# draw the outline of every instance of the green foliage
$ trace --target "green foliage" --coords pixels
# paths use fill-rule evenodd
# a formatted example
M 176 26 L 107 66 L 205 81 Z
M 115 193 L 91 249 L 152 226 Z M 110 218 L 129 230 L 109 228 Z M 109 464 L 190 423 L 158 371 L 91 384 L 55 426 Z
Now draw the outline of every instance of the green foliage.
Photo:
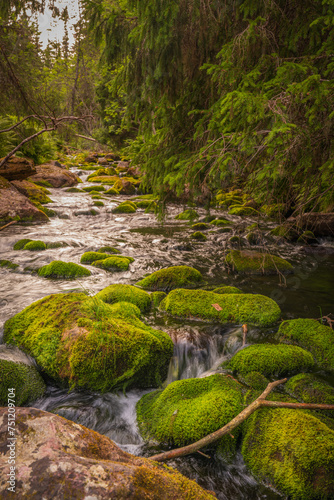
M 8 388 L 15 388 L 15 406 L 22 406 L 27 404 L 43 395 L 46 389 L 45 383 L 35 367 L 22 363 L 18 363 L 0 358 L 0 368 L 1 372 L 0 389 L 0 406 L 7 407 L 8 403 Z
M 120 302 L 128 302 L 133 304 L 137 306 L 142 312 L 146 312 L 150 309 L 151 305 L 151 296 L 146 292 L 134 286 L 122 284 L 115 284 L 107 287 L 102 290 L 96 294 L 96 297 L 104 302 L 112 304 Z
M 197 218 L 198 218 L 198 214 L 195 210 L 191 209 L 188 209 L 175 216 L 175 219 L 180 220 L 189 220 L 191 221 Z
M 289 273 L 293 272 L 293 266 L 288 262 L 286 260 L 268 253 L 263 253 L 251 251 L 243 251 L 233 250 L 228 253 L 225 260 L 228 266 L 238 273 L 257 274 L 268 274 Z
M 49 278 L 63 278 L 61 279 L 77 278 L 91 275 L 91 272 L 87 269 L 77 264 L 70 262 L 56 261 L 52 261 L 51 263 L 42 267 L 38 271 L 38 275 L 42 277 Z
M 153 291 L 168 291 L 173 289 L 182 287 L 187 288 L 193 288 L 203 283 L 203 278 L 200 272 L 193 268 L 188 266 L 174 266 L 159 270 L 153 273 L 136 283 L 139 286 L 145 289 Z
M 249 294 L 221 294 L 200 290 L 193 290 L 177 289 L 170 292 L 160 305 L 160 309 L 165 311 L 171 315 L 186 318 L 195 318 L 223 323 L 249 323 L 260 326 L 270 326 L 279 319 L 281 312 L 277 304 L 269 298 L 261 295 Z M 223 310 L 218 310 L 212 305 L 218 305 Z

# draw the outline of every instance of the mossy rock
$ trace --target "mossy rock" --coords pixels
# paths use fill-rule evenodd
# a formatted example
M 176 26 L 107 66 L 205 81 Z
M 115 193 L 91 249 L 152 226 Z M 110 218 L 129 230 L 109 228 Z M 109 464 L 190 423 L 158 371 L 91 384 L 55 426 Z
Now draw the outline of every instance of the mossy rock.
M 243 376 L 254 371 L 258 372 L 265 376 L 277 376 L 294 373 L 309 369 L 314 366 L 314 360 L 310 353 L 298 346 L 266 344 L 256 344 L 245 348 L 237 352 L 230 361 L 224 363 L 224 366 Z
M 143 388 L 159 386 L 166 379 L 170 358 L 173 353 L 173 342 L 165 332 L 153 329 L 140 321 L 134 311 L 135 306 L 129 305 L 131 309 L 124 318 L 122 310 L 119 306 L 107 304 L 96 297 L 88 297 L 83 293 L 49 295 L 36 302 L 7 321 L 4 328 L 4 338 L 6 342 L 19 346 L 36 359 L 37 363 L 49 376 L 66 385 L 100 391 L 109 391 L 113 389 L 134 387 Z
M 324 381 L 312 374 L 308 373 L 300 373 L 289 380 L 285 385 L 285 390 L 289 392 L 294 397 L 303 403 L 326 404 L 334 405 L 334 388 Z M 331 417 L 334 417 L 334 410 L 318 410 L 322 413 L 324 413 Z
M 14 402 L 17 407 L 30 403 L 43 395 L 46 389 L 43 379 L 34 366 L 31 366 L 24 363 L 17 363 L 6 359 L 2 359 L 0 353 L 0 370 L 1 374 L 0 383 L 0 407 L 7 407 L 8 403 L 9 393 L 8 389 L 14 388 L 15 390 Z
M 83 264 L 91 264 L 95 261 L 102 260 L 106 259 L 110 257 L 110 253 L 96 252 L 90 251 L 92 252 L 85 252 L 81 257 L 80 262 Z
M 232 205 L 230 208 L 228 213 L 231 215 L 242 216 L 258 216 L 259 214 L 259 212 L 255 209 L 251 207 L 239 206 Z
M 116 254 L 120 254 L 120 251 L 113 247 L 109 246 L 102 246 L 98 251 L 98 253 L 105 253 Z
M 239 289 L 239 288 L 231 286 L 221 286 L 223 287 L 219 287 L 213 290 L 213 293 L 222 294 L 243 294 L 244 292 Z
M 243 431 L 242 454 L 247 465 L 255 476 L 260 480 L 268 481 L 291 500 L 301 500 L 332 499 L 334 494 L 334 432 L 314 415 L 302 410 L 298 410 L 282 408 L 262 408 L 253 413 L 243 424 Z M 276 394 L 274 400 L 278 399 Z
M 110 256 L 109 254 L 108 258 L 103 259 L 92 262 L 92 265 L 101 269 L 113 272 L 120 272 L 128 270 L 130 263 L 134 261 L 133 257 L 119 256 Z
M 119 193 L 119 191 L 113 187 L 109 188 L 107 191 L 106 190 L 104 194 L 107 195 L 118 195 Z
M 23 250 L 35 251 L 39 251 L 46 250 L 46 244 L 43 242 L 39 240 L 34 240 L 36 241 L 31 241 L 27 243 L 26 244 L 23 248 Z
M 75 263 L 69 262 L 65 262 L 58 260 L 57 261 L 53 261 L 49 264 L 42 267 L 38 270 L 38 275 L 42 277 L 49 278 L 60 278 L 64 279 L 75 278 L 90 276 L 91 272 L 87 269 Z
M 248 373 L 243 377 L 242 376 L 241 381 L 252 388 L 253 390 L 258 391 L 264 391 L 264 390 L 267 386 L 269 384 L 269 380 L 261 373 L 257 371 L 253 371 Z
M 165 389 L 152 392 L 143 396 L 137 404 L 137 419 L 141 433 L 145 437 L 152 437 L 160 442 L 180 446 L 195 442 L 222 427 L 235 417 L 243 408 L 242 386 L 231 378 L 218 374 L 207 377 L 182 380 L 176 381 L 168 385 Z M 239 435 L 238 428 L 233 431 L 235 438 L 228 436 L 224 437 L 220 443 L 221 448 L 231 452 L 235 450 L 237 439 L 235 433 Z
M 175 219 L 180 220 L 189 220 L 191 221 L 198 218 L 198 214 L 195 210 L 191 209 L 188 209 L 175 216 Z
M 215 219 L 210 222 L 210 225 L 221 227 L 226 226 L 233 224 L 234 223 L 225 219 Z
M 300 244 L 308 244 L 317 243 L 318 240 L 317 239 L 312 231 L 306 231 L 302 233 L 302 235 L 298 238 L 297 242 Z
M 300 234 L 298 231 L 290 226 L 283 225 L 279 225 L 270 231 L 270 235 L 284 239 L 288 241 L 292 242 L 297 240 Z
M 207 241 L 207 237 L 202 232 L 198 231 L 196 231 L 190 235 L 191 238 L 196 240 L 199 241 Z
M 281 324 L 277 334 L 277 338 L 281 343 L 296 344 L 311 352 L 318 366 L 329 371 L 334 372 L 334 331 L 328 326 L 321 324 L 317 321 L 312 319 L 297 319 L 285 321 Z
M 152 302 L 154 306 L 154 307 L 158 307 L 162 301 L 167 295 L 165 292 L 159 291 L 155 291 L 157 292 L 152 292 L 150 296 Z
M 120 204 L 113 210 L 113 213 L 134 213 L 136 212 L 136 208 L 133 203 L 128 202 L 124 202 Z
M 94 194 L 91 196 L 92 200 L 100 200 L 104 198 L 100 195 L 98 194 Z
M 13 249 L 14 250 L 22 250 L 25 246 L 25 245 L 33 240 L 30 239 L 20 239 L 14 244 Z
M 67 189 L 64 191 L 71 193 L 80 193 L 78 192 L 82 193 L 83 191 L 84 190 L 75 187 L 71 187 Z
M 105 205 L 104 204 L 102 201 L 94 201 L 93 205 L 96 206 L 100 207 L 101 205 L 101 207 Z
M 194 224 L 190 227 L 193 229 L 197 231 L 201 231 L 210 229 L 210 225 L 206 223 L 200 222 L 195 224 Z
M 9 269 L 15 270 L 19 265 L 12 262 L 13 261 L 5 260 L 0 260 L 0 267 L 5 267 Z
M 151 206 L 154 202 L 154 200 L 142 200 L 137 202 L 136 203 L 136 207 L 139 208 L 146 209 L 151 207 Z
M 159 270 L 153 273 L 136 283 L 139 286 L 145 289 L 153 291 L 169 291 L 173 289 L 182 287 L 185 288 L 191 288 L 199 285 L 203 283 L 203 278 L 200 272 L 193 268 L 188 266 L 173 266 Z
M 96 294 L 96 297 L 104 302 L 111 304 L 122 302 L 128 302 L 138 307 L 142 312 L 146 312 L 150 309 L 151 305 L 151 299 L 150 295 L 146 292 L 134 286 L 123 284 L 114 284 L 105 288 Z
M 160 309 L 165 311 L 171 315 L 186 318 L 195 318 L 223 323 L 249 323 L 260 326 L 268 326 L 276 322 L 279 318 L 281 314 L 279 306 L 271 299 L 262 295 L 248 294 L 219 294 L 203 290 L 192 290 L 178 289 L 170 292 L 160 305 Z M 212 305 L 217 305 L 223 310 L 218 310 Z
M 293 273 L 293 266 L 286 260 L 268 253 L 264 253 L 247 250 L 240 251 L 238 250 L 232 250 L 226 257 L 225 261 L 232 270 L 239 273 L 254 274 L 264 274 Z
M 232 245 L 240 247 L 245 245 L 245 243 L 243 239 L 239 236 L 237 235 L 235 235 L 230 238 L 229 239 L 229 243 Z
M 84 192 L 90 192 L 94 191 L 99 192 L 105 191 L 105 188 L 102 186 L 90 186 L 82 188 Z
M 32 201 L 31 199 L 31 203 L 37 208 L 49 217 L 54 217 L 57 215 L 56 211 L 55 211 L 44 206 L 40 203 L 36 201 Z

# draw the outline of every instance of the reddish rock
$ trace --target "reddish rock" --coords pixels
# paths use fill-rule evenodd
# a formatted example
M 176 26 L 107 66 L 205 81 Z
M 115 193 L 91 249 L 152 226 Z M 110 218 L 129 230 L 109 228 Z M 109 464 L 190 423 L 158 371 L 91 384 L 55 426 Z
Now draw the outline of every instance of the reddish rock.
M 75 185 L 81 180 L 73 173 L 64 169 L 51 164 L 44 164 L 36 166 L 37 173 L 28 179 L 33 182 L 37 182 L 42 180 L 47 181 L 55 188 L 65 187 L 69 187 Z
M 0 176 L 0 223 L 6 223 L 15 220 L 22 222 L 45 222 L 49 220 L 47 216 L 33 205 L 26 196 L 22 194 L 7 180 Z
M 15 498 L 26 499 L 95 499 L 130 499 L 179 500 L 192 498 L 198 500 L 212 500 L 217 497 L 203 489 L 193 481 L 189 480 L 173 469 L 159 464 L 148 459 L 133 456 L 121 450 L 108 438 L 56 415 L 32 408 L 16 408 L 15 446 L 16 460 L 16 478 Z M 0 408 L 0 499 L 13 499 L 13 494 L 8 489 L 8 480 L 10 451 L 8 442 L 7 408 Z
M 120 156 L 114 153 L 107 153 L 105 156 L 106 159 L 110 161 L 118 161 L 120 160 Z
M 22 180 L 26 179 L 32 175 L 34 175 L 36 172 L 33 161 L 25 158 L 21 158 L 13 156 L 14 157 L 9 158 L 5 164 L 0 167 L 0 176 L 1 176 L 10 181 L 15 180 Z

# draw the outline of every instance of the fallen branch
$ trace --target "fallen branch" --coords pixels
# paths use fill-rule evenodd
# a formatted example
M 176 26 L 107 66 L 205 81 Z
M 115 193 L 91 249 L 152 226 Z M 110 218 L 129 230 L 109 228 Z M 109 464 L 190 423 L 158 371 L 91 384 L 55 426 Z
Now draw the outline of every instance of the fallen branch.
M 291 403 L 272 401 L 265 401 L 266 398 L 275 387 L 287 381 L 286 378 L 268 384 L 263 393 L 232 420 L 222 428 L 212 433 L 198 441 L 187 446 L 149 457 L 152 460 L 162 462 L 191 454 L 212 443 L 220 439 L 225 435 L 230 433 L 233 429 L 237 427 L 259 408 L 266 407 L 300 409 L 321 409 L 334 410 L 334 405 L 318 404 Z
M 10 226 L 17 223 L 17 221 L 12 221 L 7 224 L 1 227 L 0 226 L 0 231 L 1 231 Z

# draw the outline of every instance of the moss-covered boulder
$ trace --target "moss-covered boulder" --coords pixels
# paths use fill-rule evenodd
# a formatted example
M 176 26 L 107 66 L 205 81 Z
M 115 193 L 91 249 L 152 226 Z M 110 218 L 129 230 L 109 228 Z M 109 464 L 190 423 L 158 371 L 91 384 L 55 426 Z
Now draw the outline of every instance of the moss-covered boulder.
M 59 260 L 53 261 L 49 264 L 42 267 L 38 270 L 38 275 L 42 277 L 49 278 L 73 279 L 81 277 L 90 276 L 91 272 L 87 269 L 75 263 L 69 262 L 65 262 Z
M 23 250 L 35 251 L 39 251 L 46 250 L 46 245 L 43 241 L 37 240 L 33 241 L 31 241 L 25 244 L 25 245 L 23 248 Z
M 334 405 L 334 388 L 323 380 L 310 373 L 300 373 L 289 380 L 284 387 L 292 396 L 305 403 L 326 404 Z M 329 416 L 334 417 L 334 410 L 329 410 L 325 412 L 320 410 L 322 414 L 326 412 Z
M 119 256 L 108 256 L 108 258 L 92 262 L 92 265 L 101 269 L 113 272 L 120 272 L 128 270 L 130 263 L 134 261 L 133 257 Z
M 262 295 L 248 294 L 219 294 L 203 290 L 192 290 L 178 289 L 170 292 L 160 305 L 160 309 L 165 311 L 171 315 L 186 318 L 195 318 L 223 323 L 249 323 L 260 326 L 268 326 L 276 322 L 279 318 L 281 314 L 279 306 L 271 299 Z
M 255 476 L 262 480 L 268 481 L 291 500 L 301 500 L 332 499 L 334 495 L 334 432 L 328 426 L 313 415 L 305 411 L 281 408 L 274 409 L 263 408 L 252 414 L 243 424 L 243 433 L 242 452 L 245 462 Z M 270 399 L 278 400 L 278 395 L 272 394 Z
M 142 312 L 146 312 L 150 309 L 151 305 L 151 296 L 146 292 L 134 286 L 123 284 L 114 284 L 105 288 L 96 294 L 96 297 L 104 302 L 111 304 L 119 302 L 128 302 L 133 304 L 137 306 Z
M 77 193 L 81 192 L 82 194 L 83 190 L 75 187 L 71 187 L 67 189 L 64 191 L 71 193 Z
M 229 242 L 232 246 L 241 247 L 245 245 L 245 243 L 242 237 L 238 236 L 239 235 L 235 235 L 229 238 Z
M 304 231 L 300 236 L 297 241 L 300 244 L 312 244 L 317 243 L 318 240 L 317 239 L 312 231 Z
M 16 242 L 13 247 L 14 250 L 22 250 L 26 244 L 32 241 L 31 239 L 25 238 L 26 239 L 21 239 Z
M 191 238 L 196 240 L 199 241 L 207 241 L 207 237 L 200 231 L 196 231 L 190 235 Z
M 87 192 L 91 192 L 95 191 L 97 192 L 101 192 L 105 191 L 105 188 L 102 186 L 88 186 L 83 188 L 82 187 L 83 191 Z
M 269 233 L 271 235 L 288 241 L 292 242 L 297 240 L 300 234 L 300 232 L 290 225 L 279 225 L 271 230 Z
M 203 278 L 200 272 L 193 268 L 188 266 L 172 266 L 155 272 L 135 283 L 145 289 L 153 291 L 168 291 L 173 289 L 182 287 L 185 288 L 192 288 L 203 283 Z
M 243 294 L 243 290 L 242 292 L 239 288 L 231 286 L 221 286 L 223 287 L 219 287 L 213 290 L 213 293 L 222 294 Z
M 296 344 L 311 352 L 318 366 L 329 371 L 334 371 L 334 331 L 328 326 L 321 324 L 317 321 L 312 319 L 297 319 L 293 320 L 285 321 L 280 325 L 277 335 L 277 338 L 281 343 Z
M 124 202 L 120 204 L 114 209 L 113 210 L 114 213 L 134 213 L 136 212 L 136 208 L 133 203 L 129 202 Z
M 10 346 L 4 344 L 0 346 L 0 407 L 8 407 L 9 389 L 14 389 L 14 394 L 12 402 L 17 406 L 22 406 L 40 397 L 44 394 L 46 388 L 45 383 L 30 359 L 16 347 Z
M 286 260 L 268 253 L 264 253 L 247 250 L 237 251 L 239 250 L 232 250 L 227 255 L 225 260 L 228 266 L 234 271 L 239 273 L 254 274 L 262 274 L 293 273 L 293 266 Z
M 279 376 L 285 374 L 294 373 L 310 369 L 314 366 L 314 362 L 312 354 L 297 346 L 266 344 L 256 344 L 245 348 L 237 352 L 230 361 L 224 363 L 224 365 L 235 372 L 244 376 L 251 372 L 255 371 L 267 376 Z
M 242 387 L 237 381 L 219 374 L 207 377 L 182 380 L 176 381 L 170 384 L 163 390 L 158 390 L 145 395 L 137 402 L 137 419 L 141 433 L 145 437 L 152 437 L 163 443 L 168 443 L 177 446 L 195 442 L 222 427 L 235 417 L 243 408 Z M 236 435 L 234 440 L 229 434 L 219 444 L 222 449 L 233 451 L 236 445 Z
M 210 222 L 210 225 L 217 226 L 225 226 L 233 224 L 232 222 L 226 219 L 215 219 Z
M 41 368 L 51 377 L 61 383 L 68 384 L 72 387 L 81 387 L 93 390 L 106 391 L 121 387 L 158 387 L 166 378 L 170 358 L 173 353 L 173 342 L 165 332 L 153 329 L 140 321 L 133 309 L 124 316 L 123 308 L 119 309 L 114 305 L 107 304 L 96 297 L 88 297 L 82 293 L 50 295 L 34 303 L 7 321 L 4 328 L 4 338 L 6 342 L 15 344 L 34 357 Z
M 240 216 L 258 216 L 259 212 L 255 209 L 251 207 L 247 206 L 248 207 L 244 206 L 231 205 L 228 213 L 231 215 Z
M 114 195 L 114 196 L 119 194 L 119 191 L 113 187 L 111 189 L 110 187 L 107 191 L 106 190 L 104 194 L 107 195 Z
M 206 223 L 200 222 L 199 222 L 192 225 L 191 228 L 197 231 L 201 231 L 210 229 L 210 225 Z
M 111 254 L 103 252 L 105 253 L 98 251 L 100 252 L 85 252 L 81 257 L 80 262 L 83 264 L 91 264 L 95 261 L 102 260 L 107 258 L 111 256 L 109 255 Z
M 155 307 L 158 307 L 164 298 L 167 296 L 165 292 L 157 291 L 156 292 L 152 292 L 150 296 L 152 302 Z
M 264 391 L 264 390 L 267 386 L 269 384 L 269 380 L 261 373 L 257 371 L 253 371 L 248 373 L 243 377 L 239 377 L 243 383 L 244 383 L 250 387 L 255 391 Z
M 175 216 L 175 219 L 180 220 L 189 220 L 191 221 L 197 218 L 198 218 L 198 213 L 196 212 L 197 211 L 192 209 L 188 209 Z
M 104 206 L 104 203 L 101 201 L 94 201 L 93 204 L 95 206 L 100 207 Z
M 9 260 L 3 259 L 4 260 L 0 260 L 0 267 L 5 267 L 9 269 L 15 270 L 20 265 L 13 263 L 13 262 Z

